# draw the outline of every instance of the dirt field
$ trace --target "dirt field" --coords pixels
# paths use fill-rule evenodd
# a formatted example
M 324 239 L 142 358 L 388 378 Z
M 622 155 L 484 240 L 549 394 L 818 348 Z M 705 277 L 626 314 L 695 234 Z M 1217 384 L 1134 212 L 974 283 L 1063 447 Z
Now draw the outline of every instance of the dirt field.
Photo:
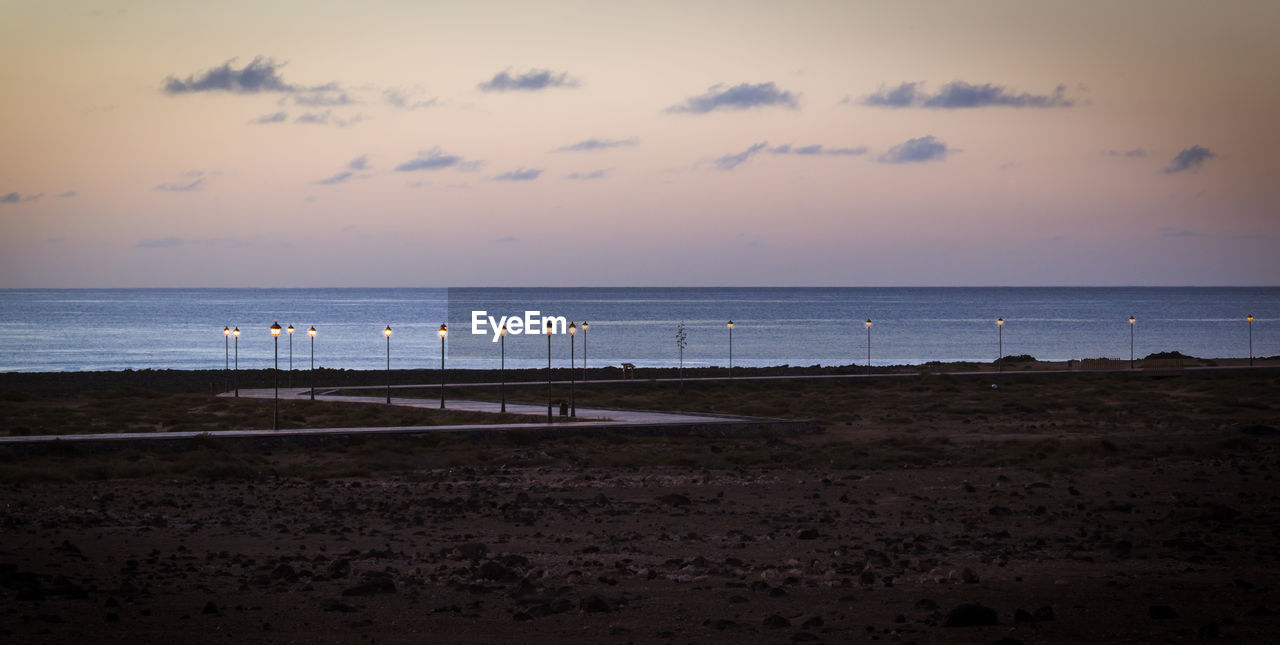
M 1275 478 L 1280 472 L 1280 372 L 1197 373 L 1162 379 L 1123 375 L 1059 378 L 1019 375 L 992 379 L 915 377 L 877 383 L 722 384 L 674 389 L 662 384 L 584 393 L 619 406 L 679 402 L 684 409 L 816 418 L 824 431 L 795 436 L 535 438 L 518 434 L 485 443 L 451 435 L 417 442 L 373 441 L 341 447 L 250 454 L 205 439 L 190 453 L 0 454 L 0 642 L 310 642 L 885 642 L 1026 643 L 1210 641 L 1269 642 L 1280 626 L 1280 496 Z

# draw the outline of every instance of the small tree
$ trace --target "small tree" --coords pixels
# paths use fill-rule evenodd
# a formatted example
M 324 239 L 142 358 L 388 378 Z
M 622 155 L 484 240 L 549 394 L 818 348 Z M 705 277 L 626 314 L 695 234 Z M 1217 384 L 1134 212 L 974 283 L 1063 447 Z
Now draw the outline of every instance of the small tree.
M 687 344 L 687 335 L 685 325 L 683 321 L 678 324 L 675 335 L 675 339 L 679 350 L 679 377 L 682 386 L 683 384 L 683 350 Z

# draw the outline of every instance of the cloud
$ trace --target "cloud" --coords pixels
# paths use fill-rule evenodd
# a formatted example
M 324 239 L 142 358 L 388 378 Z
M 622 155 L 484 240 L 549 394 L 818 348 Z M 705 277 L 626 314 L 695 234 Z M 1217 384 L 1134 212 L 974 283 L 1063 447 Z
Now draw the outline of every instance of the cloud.
M 326 111 L 322 113 L 305 113 L 294 119 L 294 123 L 307 124 L 328 124 L 330 116 L 330 111 Z
M 290 92 L 300 89 L 285 82 L 280 75 L 280 69 L 284 66 L 269 58 L 258 56 L 244 68 L 236 69 L 232 66 L 236 59 L 229 60 L 219 67 L 207 70 L 200 74 L 188 76 L 185 80 L 170 76 L 165 79 L 164 91 L 171 95 L 213 91 L 224 91 L 243 94 L 265 92 Z
M 544 69 L 532 69 L 525 73 L 513 76 L 507 71 L 503 71 L 496 74 L 488 81 L 483 82 L 477 85 L 478 89 L 489 92 L 496 91 L 537 91 L 550 88 L 561 87 L 571 88 L 579 86 L 579 82 L 571 77 L 565 72 L 558 73 Z
M 420 151 L 417 158 L 400 164 L 395 167 L 396 171 L 405 172 L 425 170 L 438 170 L 456 166 L 465 163 L 461 156 L 447 154 L 437 146 L 427 151 Z
M 786 144 L 767 149 L 768 153 L 776 155 L 788 155 L 815 156 L 819 155 L 842 156 L 853 156 L 866 154 L 869 150 L 865 147 L 843 148 L 827 148 L 819 144 L 803 146 L 793 146 L 789 144 Z
M 496 181 L 529 181 L 537 179 L 543 173 L 543 169 L 531 169 L 519 168 L 519 169 L 501 174 L 493 178 Z
M 634 146 L 638 143 L 638 139 L 632 138 L 620 140 L 602 140 L 593 138 L 569 145 L 556 148 L 551 152 L 565 152 L 588 151 Z
M 890 163 L 895 164 L 923 162 L 944 159 L 949 150 L 945 143 L 931 135 L 918 138 L 914 138 L 890 148 L 889 151 L 879 156 L 877 160 L 882 163 Z
M 728 88 L 721 84 L 710 87 L 706 93 L 688 98 L 684 103 L 668 107 L 664 112 L 673 113 L 705 114 L 717 110 L 744 110 L 757 107 L 772 106 L 779 106 L 793 109 L 797 108 L 798 95 L 780 89 L 772 82 L 753 84 L 744 83 Z
M 365 170 L 369 169 L 367 158 L 367 155 L 362 155 L 353 159 L 347 164 L 347 168 L 354 170 Z
M 1101 152 L 1102 156 L 1112 157 L 1135 158 L 1143 158 L 1148 155 L 1147 151 L 1140 147 L 1123 151 L 1115 149 L 1108 149 Z
M 860 102 L 865 105 L 879 107 L 891 107 L 895 108 L 908 107 L 916 102 L 918 82 L 905 82 L 894 88 L 887 88 L 883 85 L 873 94 L 863 97 Z
M 265 124 L 278 123 L 286 121 L 288 117 L 286 112 L 281 111 L 261 116 L 250 121 L 251 124 Z
M 173 192 L 189 192 L 201 189 L 204 185 L 205 179 L 203 171 L 190 171 L 183 174 L 184 177 L 191 178 L 191 182 L 183 180 L 159 185 L 155 186 L 154 190 Z
M 613 169 L 600 169 L 586 172 L 574 172 L 566 175 L 566 179 L 575 180 L 588 180 L 603 179 L 609 177 Z
M 308 107 L 329 107 L 350 105 L 355 102 L 347 92 L 343 90 L 335 83 L 330 83 L 325 85 L 297 90 L 293 96 L 293 102 L 297 105 Z
M 182 238 L 172 237 L 167 237 L 163 238 L 139 241 L 136 245 L 137 248 L 174 248 L 182 246 L 186 244 L 186 240 Z
M 342 171 L 328 178 L 316 181 L 311 183 L 322 185 L 333 185 L 342 183 L 352 178 L 355 175 L 349 171 Z
M 729 171 L 733 170 L 767 147 L 767 142 L 760 142 L 749 147 L 745 150 L 736 154 L 722 156 L 714 161 L 715 166 L 718 170 L 725 171 Z
M 863 97 L 859 102 L 866 106 L 895 108 L 918 107 L 937 109 L 957 109 L 989 107 L 1040 108 L 1066 108 L 1076 106 L 1076 101 L 1065 96 L 1065 85 L 1058 85 L 1052 93 L 1041 95 L 1011 92 L 1001 85 L 986 83 L 979 85 L 957 80 L 943 85 L 937 92 L 931 95 L 924 91 L 922 82 L 905 82 L 891 88 L 882 85 L 875 93 Z
M 77 191 L 71 190 L 57 194 L 56 197 L 61 198 L 71 198 L 77 196 Z
M 437 103 L 437 99 L 433 98 L 423 101 L 417 101 L 413 100 L 411 92 L 398 88 L 391 88 L 384 90 L 383 95 L 385 102 L 390 105 L 397 108 L 409 110 L 423 109 L 435 106 Z
M 1163 172 L 1167 174 L 1172 174 L 1190 170 L 1194 171 L 1199 169 L 1205 162 L 1219 156 L 1207 148 L 1196 145 L 1185 149 L 1175 156 L 1167 168 Z
M 0 203 L 9 204 L 23 203 L 25 202 L 38 201 L 44 194 L 40 193 L 24 197 L 16 192 L 11 192 L 0 196 Z

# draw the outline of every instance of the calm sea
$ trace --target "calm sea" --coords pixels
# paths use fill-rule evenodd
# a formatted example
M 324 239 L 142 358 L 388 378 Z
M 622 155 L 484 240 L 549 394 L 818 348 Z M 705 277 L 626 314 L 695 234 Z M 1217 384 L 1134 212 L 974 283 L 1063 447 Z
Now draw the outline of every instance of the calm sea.
M 1172 350 L 1203 357 L 1244 357 L 1249 355 L 1249 326 L 1244 317 L 1251 313 L 1254 355 L 1280 355 L 1280 288 L 808 288 L 216 289 L 0 290 L 0 371 L 74 371 L 140 369 L 218 369 L 235 360 L 236 342 L 224 342 L 223 326 L 239 327 L 239 367 L 250 369 L 273 365 L 272 322 L 295 326 L 291 355 L 295 369 L 309 368 L 312 344 L 306 328 L 316 326 L 315 363 L 327 368 L 380 369 L 386 366 L 387 341 L 382 330 L 391 325 L 390 353 L 392 368 L 436 368 L 441 362 L 440 323 L 449 324 L 446 354 L 449 367 L 498 368 L 502 347 L 487 335 L 470 334 L 471 311 L 483 310 L 498 318 L 532 311 L 590 324 L 585 350 L 590 367 L 630 362 L 646 367 L 677 364 L 676 327 L 682 322 L 686 328 L 685 366 L 726 365 L 729 359 L 728 320 L 733 319 L 733 363 L 740 366 L 866 364 L 868 336 L 864 321 L 871 318 L 871 360 L 874 365 L 917 364 L 929 361 L 990 361 L 997 357 L 1001 334 L 1005 355 L 1028 354 L 1042 360 L 1130 357 L 1130 314 L 1138 319 L 1132 330 L 1136 356 Z M 511 334 L 504 340 L 507 367 L 546 366 L 547 336 Z M 551 351 L 555 365 L 568 365 L 570 337 L 552 336 Z M 288 367 L 291 339 L 283 333 L 278 344 L 280 367 Z M 575 364 L 583 364 L 583 332 L 573 339 Z M 1007 321 L 998 332 L 996 317 Z

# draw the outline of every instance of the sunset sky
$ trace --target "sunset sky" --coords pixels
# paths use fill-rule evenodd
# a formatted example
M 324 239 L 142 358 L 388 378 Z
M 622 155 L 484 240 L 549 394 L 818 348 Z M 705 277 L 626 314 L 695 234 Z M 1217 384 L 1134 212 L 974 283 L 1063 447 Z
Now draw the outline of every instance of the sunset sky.
M 0 287 L 201 287 L 689 285 L 1280 285 L 1280 3 L 1276 2 L 566 2 L 0 2 Z

